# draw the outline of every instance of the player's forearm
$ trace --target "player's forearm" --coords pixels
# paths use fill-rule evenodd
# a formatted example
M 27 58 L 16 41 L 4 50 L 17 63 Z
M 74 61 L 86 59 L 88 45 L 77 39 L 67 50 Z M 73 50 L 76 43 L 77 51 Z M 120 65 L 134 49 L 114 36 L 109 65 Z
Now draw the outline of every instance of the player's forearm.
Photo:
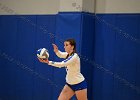
M 65 66 L 64 62 L 59 62 L 49 61 L 48 65 L 52 65 L 51 66 L 62 68 L 60 67 L 65 67 Z

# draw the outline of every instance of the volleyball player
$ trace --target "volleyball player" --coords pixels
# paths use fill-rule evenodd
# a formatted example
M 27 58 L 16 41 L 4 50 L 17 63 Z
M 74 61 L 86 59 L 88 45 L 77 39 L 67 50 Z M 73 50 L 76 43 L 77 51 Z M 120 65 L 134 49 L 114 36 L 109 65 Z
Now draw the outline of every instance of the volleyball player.
M 53 44 L 54 51 L 58 57 L 66 59 L 61 62 L 49 61 L 48 59 L 44 60 L 45 59 L 40 59 L 38 58 L 40 62 L 47 63 L 47 64 L 52 66 L 61 68 L 62 67 L 66 67 L 67 74 L 66 77 L 66 83 L 60 94 L 58 98 L 58 100 L 68 100 L 75 94 L 78 100 L 87 100 L 87 84 L 83 75 L 81 74 L 80 69 L 81 65 L 80 64 L 80 59 L 77 53 L 76 52 L 76 43 L 74 39 L 68 39 L 64 42 L 64 46 L 65 52 L 61 52 L 58 48 L 57 45 Z

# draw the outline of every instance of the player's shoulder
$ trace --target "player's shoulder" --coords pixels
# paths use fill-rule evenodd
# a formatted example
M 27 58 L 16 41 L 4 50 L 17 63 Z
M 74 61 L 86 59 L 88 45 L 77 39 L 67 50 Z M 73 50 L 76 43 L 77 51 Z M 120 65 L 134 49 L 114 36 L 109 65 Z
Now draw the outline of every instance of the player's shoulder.
M 75 53 L 72 55 L 79 58 L 79 55 L 76 53 Z

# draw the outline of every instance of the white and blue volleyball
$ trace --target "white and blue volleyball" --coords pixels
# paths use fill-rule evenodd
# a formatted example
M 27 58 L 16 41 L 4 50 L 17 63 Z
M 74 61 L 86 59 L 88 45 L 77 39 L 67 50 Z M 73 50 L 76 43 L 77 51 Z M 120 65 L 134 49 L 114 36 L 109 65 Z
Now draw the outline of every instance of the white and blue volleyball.
M 41 48 L 37 50 L 37 57 L 43 59 L 48 59 L 49 58 L 49 54 L 47 49 L 45 48 Z

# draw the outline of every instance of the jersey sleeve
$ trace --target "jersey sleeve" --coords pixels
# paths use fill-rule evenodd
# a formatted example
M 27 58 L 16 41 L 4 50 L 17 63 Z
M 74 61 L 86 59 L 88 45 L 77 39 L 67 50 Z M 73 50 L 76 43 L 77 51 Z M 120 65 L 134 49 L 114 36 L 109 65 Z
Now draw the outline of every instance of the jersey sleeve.
M 59 49 L 57 53 L 56 51 L 56 55 L 60 58 L 67 58 L 65 57 L 69 54 L 66 52 L 61 52 Z
M 76 61 L 78 57 L 77 54 L 75 54 L 69 57 L 65 60 L 64 60 L 61 62 L 59 62 L 49 61 L 49 64 L 47 65 L 49 65 L 61 68 L 62 67 L 68 66 L 70 64 Z

